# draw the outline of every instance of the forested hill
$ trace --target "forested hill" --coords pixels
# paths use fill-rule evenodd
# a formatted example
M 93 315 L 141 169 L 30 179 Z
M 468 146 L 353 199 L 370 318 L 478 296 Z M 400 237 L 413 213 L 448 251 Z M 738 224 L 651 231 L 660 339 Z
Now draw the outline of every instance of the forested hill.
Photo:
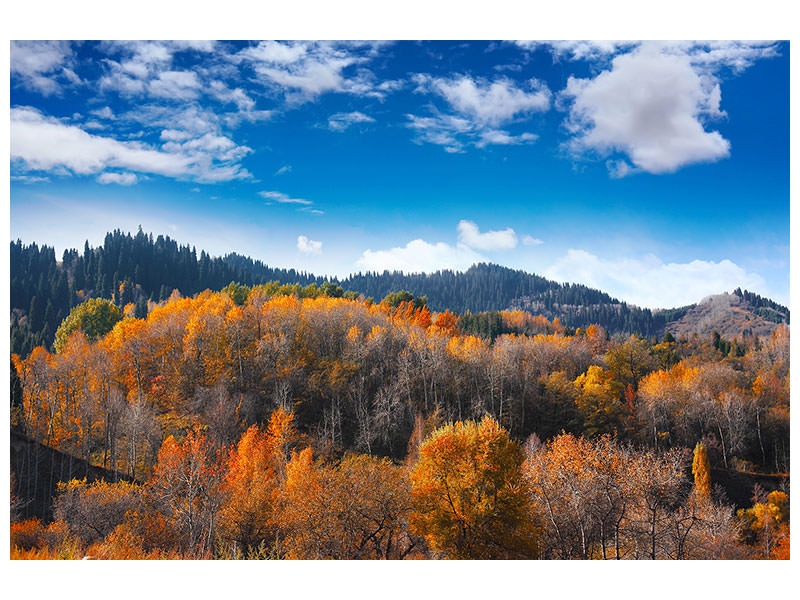
M 391 292 L 406 290 L 417 296 L 427 296 L 428 307 L 434 311 L 450 310 L 458 313 L 522 309 L 551 318 L 557 317 L 571 329 L 599 323 L 610 332 L 636 333 L 649 336 L 662 334 L 667 323 L 681 319 L 692 306 L 660 311 L 639 308 L 619 301 L 600 291 L 578 284 L 561 284 L 530 273 L 490 264 L 476 264 L 465 272 L 441 271 L 430 274 L 405 274 L 400 272 L 360 273 L 341 280 L 317 276 L 293 269 L 272 268 L 260 261 L 232 253 L 222 257 L 214 257 L 187 245 L 180 245 L 168 236 L 145 234 L 141 229 L 134 235 L 116 230 L 106 235 L 103 245 L 95 248 L 86 243 L 82 251 L 66 249 L 59 263 L 52 247 L 12 242 L 10 251 L 11 341 L 12 352 L 25 354 L 37 345 L 51 346 L 57 326 L 73 306 L 90 297 L 111 298 L 121 307 L 134 302 L 137 317 L 147 313 L 147 301 L 164 301 L 176 288 L 183 296 L 190 296 L 206 289 L 219 290 L 232 281 L 247 285 L 261 284 L 276 281 L 282 284 L 319 285 L 328 280 L 378 301 Z M 737 290 L 736 294 L 744 297 L 766 316 L 788 317 L 788 309 L 749 292 Z

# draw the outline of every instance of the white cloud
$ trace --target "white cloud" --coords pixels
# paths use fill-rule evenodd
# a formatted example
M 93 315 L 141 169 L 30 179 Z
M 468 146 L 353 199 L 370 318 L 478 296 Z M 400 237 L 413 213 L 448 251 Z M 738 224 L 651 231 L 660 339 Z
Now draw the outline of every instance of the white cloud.
M 126 172 L 103 172 L 97 177 L 97 181 L 102 184 L 116 184 L 126 186 L 134 185 L 138 182 L 138 178 L 134 173 Z
M 444 146 L 446 151 L 453 152 L 463 151 L 462 134 L 470 134 L 473 130 L 472 124 L 466 119 L 450 115 L 438 115 L 434 117 L 422 117 L 411 114 L 406 115 L 409 121 L 408 127 L 417 131 L 417 142 L 427 142 Z
M 114 113 L 108 105 L 102 108 L 90 111 L 90 114 L 94 115 L 102 119 L 109 120 L 114 120 Z
M 338 49 L 330 42 L 296 42 L 284 43 L 266 40 L 255 47 L 247 48 L 239 53 L 239 57 L 252 61 L 257 74 L 277 85 L 297 91 L 310 98 L 326 92 L 344 90 L 346 80 L 341 71 L 362 59 L 351 55 L 346 50 Z
M 431 244 L 419 238 L 410 242 L 403 247 L 374 251 L 368 248 L 357 261 L 357 267 L 365 270 L 381 272 L 385 270 L 394 271 L 402 271 L 407 273 L 422 272 L 429 273 L 444 269 L 463 271 L 476 263 L 485 262 L 485 258 L 467 246 L 459 243 L 454 247 L 442 242 Z
M 529 246 L 533 246 L 540 245 L 544 243 L 542 239 L 535 238 L 529 235 L 525 235 L 522 239 L 523 245 Z
M 338 92 L 381 99 L 399 87 L 395 82 L 378 82 L 373 73 L 361 66 L 377 54 L 383 44 L 370 42 L 339 42 L 327 41 L 305 42 L 287 42 L 265 41 L 255 46 L 244 49 L 231 58 L 236 62 L 245 60 L 266 83 L 284 91 L 289 101 L 298 102 L 307 101 L 327 92 Z
M 292 171 L 292 166 L 290 165 L 285 165 L 281 167 L 275 172 L 276 177 L 278 175 L 286 174 Z
M 337 113 L 330 116 L 328 120 L 328 127 L 333 131 L 344 131 L 354 124 L 363 123 L 375 122 L 375 119 L 358 111 L 347 113 Z
M 514 249 L 517 245 L 517 237 L 515 232 L 511 227 L 503 230 L 481 233 L 477 225 L 473 222 L 465 220 L 461 220 L 457 226 L 459 242 L 471 248 L 488 251 Z
M 433 116 L 406 115 L 409 120 L 408 127 L 417 131 L 417 142 L 427 142 L 444 146 L 447 152 L 462 152 L 468 144 L 481 148 L 490 145 L 514 145 L 534 142 L 539 137 L 529 131 L 514 135 L 497 127 L 549 109 L 551 95 L 546 85 L 534 79 L 527 81 L 524 89 L 508 78 L 500 77 L 492 81 L 461 75 L 450 78 L 438 78 L 418 73 L 414 78 L 417 87 L 416 91 L 422 93 L 432 93 L 443 98 L 453 113 L 441 113 L 433 108 Z
M 532 143 L 538 139 L 538 135 L 527 132 L 514 136 L 503 130 L 488 129 L 480 132 L 479 139 L 475 144 L 477 147 L 481 148 L 487 145 L 515 145 L 527 143 Z
M 305 254 L 309 254 L 320 255 L 322 252 L 322 242 L 312 240 L 301 234 L 297 239 L 297 247 L 299 251 Z
M 46 96 L 59 93 L 61 88 L 57 77 L 62 76 L 72 83 L 76 83 L 80 81 L 73 71 L 68 68 L 72 56 L 72 52 L 69 42 L 61 41 L 10 41 L 10 69 L 13 83 L 14 77 L 25 87 Z
M 49 177 L 34 176 L 26 175 L 11 175 L 10 178 L 13 181 L 19 181 L 25 183 L 42 183 L 51 181 Z
M 550 106 L 550 91 L 544 83 L 534 79 L 527 81 L 527 89 L 522 89 L 511 79 L 501 77 L 494 80 L 476 79 L 463 75 L 450 78 L 436 78 L 425 75 L 421 75 L 416 78 L 417 83 L 443 97 L 457 112 L 470 118 L 476 123 L 495 127 L 511 120 L 518 115 L 547 111 Z
M 208 87 L 209 92 L 219 101 L 225 103 L 234 103 L 238 109 L 244 112 L 249 112 L 254 110 L 255 106 L 255 101 L 242 89 L 237 87 L 233 89 L 228 86 L 225 82 L 218 80 L 212 80 Z
M 294 204 L 309 205 L 314 204 L 309 200 L 289 197 L 288 195 L 277 191 L 259 191 L 259 195 L 271 201 L 288 204 Z
M 570 249 L 565 255 L 543 273 L 546 277 L 564 282 L 576 282 L 600 289 L 622 300 L 646 308 L 670 308 L 694 303 L 711 294 L 717 294 L 740 287 L 754 290 L 763 289 L 764 281 L 760 275 L 748 272 L 728 259 L 717 262 L 697 260 L 686 263 L 665 263 L 651 253 L 641 258 L 604 259 L 583 250 Z
M 570 111 L 565 125 L 573 136 L 566 146 L 576 157 L 596 155 L 603 157 L 618 154 L 626 156 L 627 160 L 617 158 L 606 163 L 612 177 L 622 177 L 637 171 L 668 173 L 690 164 L 716 161 L 729 156 L 730 143 L 717 131 L 707 129 L 708 122 L 728 116 L 720 109 L 721 91 L 717 71 L 726 66 L 737 73 L 759 58 L 775 55 L 775 46 L 767 43 L 722 42 L 702 43 L 680 42 L 643 42 L 630 52 L 614 56 L 608 68 L 591 78 L 570 77 L 559 97 L 559 106 Z M 596 51 L 578 46 L 560 50 L 572 54 L 573 58 L 598 57 Z M 601 54 L 612 54 L 621 48 L 610 42 Z
M 609 57 L 636 44 L 635 42 L 606 40 L 567 40 L 565 41 L 551 41 L 547 42 L 529 41 L 521 41 L 516 43 L 524 48 L 531 49 L 542 46 L 548 47 L 556 58 L 567 58 L 571 60 L 595 60 Z
M 11 158 L 16 164 L 29 170 L 65 170 L 82 175 L 94 174 L 109 168 L 118 168 L 173 177 L 193 178 L 202 181 L 223 181 L 250 177 L 237 161 L 251 150 L 244 146 L 238 146 L 226 138 L 208 135 L 181 143 L 168 141 L 160 149 L 138 142 L 124 141 L 93 135 L 74 125 L 67 125 L 32 108 L 19 107 L 11 109 Z
M 182 100 L 191 100 L 198 97 L 201 85 L 200 81 L 195 73 L 190 71 L 162 71 L 157 77 L 149 82 L 148 89 L 151 95 L 163 98 Z
M 292 64 L 297 62 L 307 54 L 307 45 L 304 43 L 293 43 L 287 44 L 274 41 L 262 41 L 255 47 L 251 47 L 239 52 L 241 56 L 257 62 L 280 64 Z

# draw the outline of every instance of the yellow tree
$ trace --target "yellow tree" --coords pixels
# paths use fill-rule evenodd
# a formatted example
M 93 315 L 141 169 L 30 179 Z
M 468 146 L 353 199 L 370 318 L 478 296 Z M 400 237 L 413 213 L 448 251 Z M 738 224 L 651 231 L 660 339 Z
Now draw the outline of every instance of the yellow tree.
M 538 531 L 533 521 L 528 492 L 524 483 L 521 469 L 524 458 L 521 448 L 495 420 L 487 416 L 479 423 L 469 421 L 446 425 L 435 431 L 421 446 L 419 460 L 411 473 L 412 491 L 415 507 L 411 520 L 411 531 L 424 537 L 431 549 L 445 557 L 461 559 L 520 558 L 535 558 L 538 554 Z
M 620 433 L 625 430 L 624 418 L 625 412 L 622 404 L 619 399 L 621 391 L 619 382 L 615 381 L 611 373 L 595 365 L 591 365 L 585 373 L 575 379 L 575 387 L 579 392 L 578 405 L 584 416 L 584 423 L 586 435 L 590 437 L 606 433 Z
M 694 489 L 695 496 L 701 501 L 706 501 L 710 500 L 710 467 L 705 446 L 702 442 L 698 442 L 694 450 L 692 469 L 695 484 Z

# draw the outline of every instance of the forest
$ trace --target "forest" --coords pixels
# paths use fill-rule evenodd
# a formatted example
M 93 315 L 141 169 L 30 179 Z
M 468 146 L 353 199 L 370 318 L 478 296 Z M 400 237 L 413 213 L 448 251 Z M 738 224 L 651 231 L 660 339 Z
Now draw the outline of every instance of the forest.
M 462 273 L 447 270 L 429 274 L 406 274 L 399 272 L 359 273 L 342 280 L 321 277 L 291 269 L 271 268 L 260 261 L 232 253 L 222 257 L 211 257 L 207 252 L 179 244 L 168 236 L 146 234 L 141 229 L 134 235 L 116 230 L 106 235 L 102 246 L 93 247 L 86 242 L 82 251 L 68 248 L 58 260 L 52 247 L 15 241 L 10 243 L 11 352 L 26 355 L 37 345 L 51 349 L 56 329 L 72 308 L 89 298 L 106 298 L 121 306 L 134 302 L 137 316 L 145 316 L 147 301 L 165 301 L 176 288 L 183 296 L 191 296 L 207 289 L 219 290 L 233 280 L 248 286 L 272 283 L 306 286 L 336 285 L 357 296 L 379 299 L 400 290 L 407 290 L 416 297 L 425 297 L 430 310 L 458 312 L 464 320 L 462 328 L 487 338 L 510 332 L 503 329 L 499 310 L 520 309 L 555 319 L 572 329 L 600 325 L 610 333 L 636 333 L 649 337 L 663 335 L 666 324 L 684 315 L 691 306 L 662 310 L 644 309 L 621 302 L 600 291 L 582 285 L 557 283 L 536 275 L 491 264 L 478 264 Z M 734 292 L 749 303 L 761 317 L 777 323 L 789 323 L 789 310 L 748 290 Z
M 12 473 L 11 559 L 168 559 L 785 559 L 789 557 L 789 328 L 780 324 L 769 337 L 737 339 L 638 335 L 608 330 L 598 323 L 579 328 L 521 310 L 499 310 L 486 317 L 490 335 L 477 335 L 467 315 L 433 308 L 429 299 L 410 292 L 392 292 L 379 302 L 329 282 L 230 284 L 217 292 L 192 290 L 153 295 L 157 279 L 133 293 L 119 277 L 119 297 L 69 301 L 51 310 L 63 315 L 46 343 L 12 355 L 11 428 L 21 436 L 108 472 L 107 478 L 70 477 L 59 482 L 48 514 L 33 515 L 29 501 L 42 482 L 30 456 L 17 457 L 27 467 Z M 51 274 L 73 294 L 75 266 L 84 257 L 76 255 Z

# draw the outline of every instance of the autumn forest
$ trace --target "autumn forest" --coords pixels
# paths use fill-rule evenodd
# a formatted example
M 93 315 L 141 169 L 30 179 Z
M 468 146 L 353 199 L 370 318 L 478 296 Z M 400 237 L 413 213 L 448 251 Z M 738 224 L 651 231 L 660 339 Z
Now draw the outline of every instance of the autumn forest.
M 10 421 L 17 445 L 12 453 L 11 559 L 782 559 L 789 558 L 789 328 L 779 323 L 768 336 L 648 336 L 608 331 L 598 324 L 570 329 L 558 320 L 519 310 L 498 311 L 499 335 L 467 331 L 463 314 L 430 310 L 426 299 L 398 289 L 379 302 L 331 284 L 290 285 L 276 282 L 250 286 L 231 283 L 220 291 L 123 301 L 124 282 L 116 293 L 75 303 L 46 345 L 12 356 Z

